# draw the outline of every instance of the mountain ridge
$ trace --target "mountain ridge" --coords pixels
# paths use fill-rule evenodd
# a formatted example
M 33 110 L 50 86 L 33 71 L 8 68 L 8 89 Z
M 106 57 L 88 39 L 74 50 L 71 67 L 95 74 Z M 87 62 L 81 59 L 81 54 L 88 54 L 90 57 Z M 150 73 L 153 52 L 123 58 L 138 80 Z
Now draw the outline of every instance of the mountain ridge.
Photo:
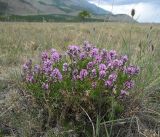
M 116 21 L 129 22 L 133 22 L 133 20 L 130 16 L 126 15 L 114 15 L 110 12 L 99 7 L 93 4 L 89 3 L 89 1 L 85 0 L 0 0 L 0 14 L 3 15 L 10 15 L 27 16 L 34 15 L 32 16 L 39 15 L 52 15 L 50 14 L 56 15 L 77 16 L 80 11 L 85 10 L 86 10 L 92 14 L 92 18 L 101 19 L 109 18 L 109 21 Z
M 8 14 L 19 15 L 24 15 L 49 14 L 61 14 L 76 15 L 77 13 L 78 12 L 82 10 L 87 10 L 93 14 L 111 14 L 110 12 L 100 8 L 90 3 L 86 0 L 79 0 L 81 1 L 73 0 L 35 0 L 0 0 L 0 8 L 1 6 L 0 12 L 4 12 Z

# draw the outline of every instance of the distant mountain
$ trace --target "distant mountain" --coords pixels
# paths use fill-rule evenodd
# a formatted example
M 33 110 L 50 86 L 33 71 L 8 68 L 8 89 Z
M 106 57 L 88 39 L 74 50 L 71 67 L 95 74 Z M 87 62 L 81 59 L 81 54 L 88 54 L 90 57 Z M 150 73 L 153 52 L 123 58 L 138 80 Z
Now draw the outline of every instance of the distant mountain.
M 106 16 L 106 21 L 109 20 L 107 21 L 118 22 L 130 22 L 128 23 L 133 22 L 138 22 L 136 20 L 132 19 L 129 15 L 123 14 L 119 14 L 113 15 L 114 14 Z
M 80 11 L 85 10 L 89 11 L 92 15 L 92 18 L 96 18 L 97 20 L 100 16 L 101 21 L 105 17 L 109 18 L 109 21 L 127 21 L 133 21 L 132 18 L 126 15 L 114 15 L 110 12 L 98 7 L 95 5 L 90 3 L 86 0 L 0 0 L 0 14 L 3 15 L 19 15 L 23 16 L 34 15 L 35 18 L 35 15 L 51 15 L 55 16 L 60 15 L 60 17 L 64 16 L 77 16 Z
M 77 15 L 78 12 L 82 10 L 86 10 L 92 13 L 93 14 L 111 14 L 111 13 L 100 8 L 92 4 L 91 4 L 86 0 L 0 0 L 0 12 L 3 13 L 18 15 L 30 15 L 49 14 L 62 14 L 73 15 Z

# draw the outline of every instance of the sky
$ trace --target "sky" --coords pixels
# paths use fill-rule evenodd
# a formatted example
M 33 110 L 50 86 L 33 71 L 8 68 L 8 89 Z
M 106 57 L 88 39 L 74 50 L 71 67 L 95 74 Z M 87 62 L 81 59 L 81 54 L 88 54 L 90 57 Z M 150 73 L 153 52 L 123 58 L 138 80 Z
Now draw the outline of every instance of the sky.
M 90 0 L 88 1 L 102 8 L 112 12 L 114 14 L 126 14 L 130 15 L 131 10 L 134 8 L 136 12 L 135 17 L 134 17 L 137 21 L 141 22 L 156 23 L 160 23 L 160 0 Z

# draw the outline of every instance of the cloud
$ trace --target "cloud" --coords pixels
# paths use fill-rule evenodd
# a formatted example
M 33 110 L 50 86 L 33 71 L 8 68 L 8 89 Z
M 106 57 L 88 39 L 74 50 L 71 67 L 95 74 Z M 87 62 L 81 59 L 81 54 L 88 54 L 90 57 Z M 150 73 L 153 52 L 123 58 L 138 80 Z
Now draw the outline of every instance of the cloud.
M 133 9 L 133 7 L 136 11 L 135 19 L 136 19 L 140 22 L 152 22 L 159 23 L 160 21 L 160 0 L 128 0 L 114 0 L 114 3 L 113 2 L 113 0 L 92 0 L 91 3 L 93 3 L 102 8 L 112 12 L 114 14 L 126 14 L 130 15 L 131 9 Z M 113 4 L 113 8 L 112 5 L 112 3 Z
M 99 3 L 103 3 L 112 4 L 114 2 L 115 5 L 126 5 L 130 4 L 143 3 L 156 3 L 160 4 L 160 0 L 88 0 L 90 1 L 98 3 L 99 1 Z

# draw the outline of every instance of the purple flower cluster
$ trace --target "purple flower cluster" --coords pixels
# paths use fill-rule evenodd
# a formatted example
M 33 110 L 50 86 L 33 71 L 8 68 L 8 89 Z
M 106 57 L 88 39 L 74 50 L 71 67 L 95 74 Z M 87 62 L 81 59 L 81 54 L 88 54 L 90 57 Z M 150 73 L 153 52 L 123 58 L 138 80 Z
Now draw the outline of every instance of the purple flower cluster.
M 128 59 L 127 55 L 125 55 L 121 57 L 121 61 L 124 63 L 125 63 L 129 60 Z
M 49 88 L 49 87 L 48 83 L 44 83 L 43 82 L 42 87 L 44 90 L 48 90 Z
M 102 49 L 102 50 L 93 46 L 87 42 L 85 42 L 83 48 L 76 46 L 69 47 L 68 52 L 69 55 L 75 54 L 73 55 L 79 55 L 80 59 L 76 61 L 79 62 L 83 59 L 89 60 L 86 66 L 86 67 L 80 69 L 82 70 L 76 70 L 81 73 L 80 74 L 79 76 L 78 74 L 74 75 L 74 77 L 77 81 L 78 79 L 83 80 L 87 77 L 87 78 L 92 80 L 92 79 L 96 80 L 95 79 L 104 81 L 104 85 L 106 88 L 110 88 L 114 89 L 118 87 L 118 86 L 123 87 L 120 92 L 122 91 L 126 91 L 121 93 L 123 93 L 123 94 L 128 90 L 134 87 L 134 81 L 130 81 L 130 80 L 134 74 L 135 75 L 139 73 L 139 68 L 135 66 L 127 66 L 128 58 L 128 56 L 127 55 L 121 56 L 114 50 L 108 51 L 104 49 Z M 123 83 L 122 86 L 120 85 L 116 85 L 120 82 L 116 81 L 118 80 L 119 73 L 125 75 L 126 75 L 125 79 L 120 79 L 124 81 L 119 83 Z M 92 88 L 93 87 L 95 87 L 93 83 L 92 81 Z
M 109 75 L 108 80 L 105 81 L 105 86 L 108 87 L 113 87 L 114 83 L 115 82 L 117 78 L 117 74 L 115 73 L 113 73 Z
M 26 81 L 31 83 L 34 82 L 34 78 L 32 74 L 27 74 L 26 77 Z
M 100 64 L 99 67 L 99 71 L 106 71 L 107 69 L 106 65 L 104 64 Z
M 139 73 L 140 69 L 138 67 L 132 66 L 128 66 L 130 67 L 127 67 L 124 69 L 126 74 L 131 75 L 137 75 Z
M 51 75 L 50 75 L 54 80 L 58 80 L 61 81 L 62 79 L 62 75 L 60 71 L 58 70 L 60 69 L 55 68 L 51 73 Z
M 49 57 L 48 53 L 47 52 L 43 52 L 41 56 L 42 60 L 42 61 L 46 61 Z
M 110 88 L 113 87 L 113 82 L 109 80 L 106 80 L 105 82 L 105 86 Z
M 80 80 L 83 80 L 86 76 L 87 78 L 88 73 L 89 72 L 85 69 L 82 69 L 80 72 L 80 76 L 79 74 Z
M 50 59 L 48 59 L 44 61 L 42 67 L 44 73 L 46 74 L 50 74 L 50 73 L 52 70 L 52 63 Z
M 109 80 L 113 82 L 115 82 L 117 78 L 117 74 L 115 73 L 111 73 L 113 74 L 109 75 Z
M 134 87 L 134 85 L 135 85 L 133 80 L 129 80 L 124 83 L 125 88 L 130 89 Z
M 94 65 L 94 63 L 93 62 L 89 62 L 87 65 L 87 68 L 88 70 L 93 69 Z
M 101 55 L 97 55 L 96 57 L 95 55 L 95 60 L 93 61 L 97 64 L 102 62 L 102 56 Z
M 32 68 L 32 60 L 30 60 L 26 62 L 23 66 L 23 72 L 28 72 L 29 71 L 30 72 Z
M 110 60 L 111 60 L 116 58 L 117 54 L 115 50 L 111 50 L 108 54 Z
M 91 51 L 91 57 L 97 57 L 95 56 L 99 55 L 99 49 L 97 48 L 93 48 Z
M 74 58 L 77 57 L 80 53 L 80 47 L 78 46 L 73 45 L 69 46 L 69 47 L 67 52 L 72 59 L 76 59 Z
M 114 90 L 118 91 L 119 95 L 127 95 L 129 90 L 133 88 L 135 84 L 132 77 L 138 74 L 140 70 L 138 67 L 131 65 L 128 66 L 128 58 L 126 55 L 122 56 L 118 55 L 118 53 L 114 50 L 108 51 L 104 49 L 97 48 L 93 46 L 88 42 L 85 42 L 82 48 L 79 46 L 73 45 L 69 46 L 67 51 L 65 52 L 65 56 L 61 56 L 54 48 L 49 52 L 43 52 L 41 56 L 41 63 L 36 65 L 35 64 L 32 70 L 32 61 L 30 60 L 23 65 L 23 69 L 25 76 L 26 82 L 33 83 L 37 81 L 42 84 L 41 87 L 45 90 L 49 90 L 51 84 L 56 84 L 56 82 L 68 82 L 69 79 L 72 83 L 78 81 L 82 81 L 76 83 L 83 83 L 91 86 L 85 86 L 92 89 L 83 89 L 86 90 L 97 89 L 97 87 L 103 87 L 108 90 Z M 67 83 L 63 85 L 69 86 Z M 65 89 L 60 89 L 63 90 Z
M 29 83 L 33 84 L 37 82 L 42 84 L 41 87 L 46 90 L 50 89 L 49 88 L 48 80 L 54 83 L 59 81 L 59 83 L 63 79 L 61 71 L 58 68 L 54 67 L 56 64 L 57 62 L 58 64 L 61 59 L 61 55 L 54 49 L 51 49 L 50 53 L 45 51 L 41 55 L 41 63 L 39 64 L 34 65 L 34 67 L 32 67 L 33 64 L 31 60 L 27 61 L 23 66 L 23 70 L 26 82 Z M 67 71 L 68 69 L 68 67 L 67 63 L 64 63 L 64 71 Z
M 83 50 L 86 52 L 90 52 L 93 48 L 91 44 L 87 41 L 84 42 Z
M 102 49 L 101 54 L 102 58 L 107 58 L 108 56 L 108 54 L 106 50 L 104 49 Z
M 54 62 L 58 62 L 60 59 L 60 55 L 55 49 L 51 49 L 51 60 Z
M 102 70 L 100 70 L 99 73 L 99 78 L 102 79 L 106 77 L 106 71 Z
M 77 80 L 79 78 L 78 71 L 76 68 L 75 70 L 73 70 L 72 74 L 72 78 L 73 80 Z
M 68 63 L 64 63 L 63 66 L 63 71 L 66 72 L 68 71 L 69 67 Z
M 91 72 L 91 77 L 94 78 L 97 76 L 97 72 L 96 69 L 93 69 Z
M 81 53 L 80 54 L 80 60 L 82 60 L 86 58 L 87 57 L 85 53 L 83 52 Z
M 34 73 L 37 73 L 37 75 L 40 71 L 40 65 L 35 65 L 34 68 Z

